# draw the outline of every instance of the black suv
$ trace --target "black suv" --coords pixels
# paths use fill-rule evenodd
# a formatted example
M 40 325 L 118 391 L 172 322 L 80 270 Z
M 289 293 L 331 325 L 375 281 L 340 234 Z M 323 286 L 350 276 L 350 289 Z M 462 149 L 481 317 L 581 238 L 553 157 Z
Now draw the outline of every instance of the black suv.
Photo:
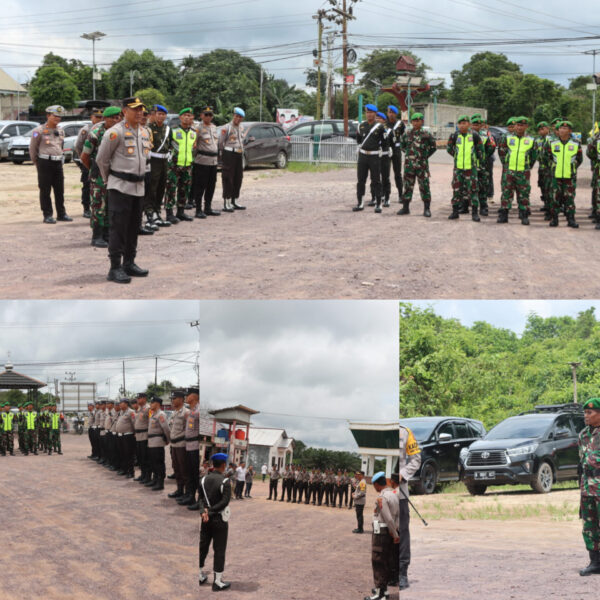
M 418 493 L 429 494 L 434 493 L 439 482 L 459 481 L 459 456 L 462 449 L 467 447 L 484 436 L 486 431 L 482 423 L 471 418 L 447 417 L 420 417 L 400 419 L 400 424 L 413 432 L 421 450 L 421 466 L 409 482 L 412 489 Z
M 483 495 L 489 485 L 528 484 L 538 493 L 549 493 L 555 481 L 577 480 L 579 459 L 578 452 L 578 435 L 584 426 L 583 410 L 579 404 L 562 404 L 558 405 L 537 406 L 532 410 L 506 419 L 490 430 L 482 440 L 476 442 L 461 453 L 461 461 L 464 469 L 463 480 L 472 495 Z

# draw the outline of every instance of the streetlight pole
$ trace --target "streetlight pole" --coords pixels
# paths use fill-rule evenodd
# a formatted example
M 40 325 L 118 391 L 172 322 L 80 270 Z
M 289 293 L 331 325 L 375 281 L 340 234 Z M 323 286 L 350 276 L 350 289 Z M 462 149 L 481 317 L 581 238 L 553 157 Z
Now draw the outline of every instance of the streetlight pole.
M 593 58 L 593 67 L 592 71 L 593 87 L 593 93 L 592 116 L 592 131 L 594 130 L 596 121 L 596 97 L 598 81 L 597 82 L 596 74 L 595 59 L 596 55 L 600 50 L 596 49 L 585 51 L 584 54 L 590 55 L 591 54 Z
M 95 85 L 96 77 L 95 49 L 95 42 L 105 36 L 107 35 L 102 32 L 97 31 L 90 33 L 85 33 L 81 35 L 81 38 L 91 40 L 93 45 L 93 71 L 92 75 L 93 89 L 93 100 L 97 99 L 96 98 L 96 83 Z
M 577 367 L 581 365 L 581 362 L 572 362 L 570 363 L 569 363 L 572 369 L 573 387 L 573 401 L 576 405 L 577 403 L 577 380 L 576 373 Z

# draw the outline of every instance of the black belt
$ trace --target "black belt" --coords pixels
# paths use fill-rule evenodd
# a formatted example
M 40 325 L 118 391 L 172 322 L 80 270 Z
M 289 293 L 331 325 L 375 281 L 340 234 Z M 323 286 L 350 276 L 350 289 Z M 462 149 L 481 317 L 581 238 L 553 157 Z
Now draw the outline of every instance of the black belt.
M 149 439 L 152 438 L 160 437 L 165 439 L 166 442 L 166 436 L 163 434 L 149 434 L 148 437 Z
M 186 442 L 190 442 L 199 441 L 200 439 L 200 435 L 197 436 L 192 438 L 190 438 L 186 437 L 185 440 Z
M 218 153 L 214 152 L 201 151 L 199 150 L 198 149 L 197 154 L 205 156 L 213 157 L 217 157 L 218 155 Z
M 106 429 L 103 427 L 97 427 L 97 429 L 101 430 L 99 431 L 103 431 Z
M 109 174 L 121 179 L 128 181 L 137 183 L 145 181 L 145 175 L 136 175 L 129 173 L 119 172 L 110 169 Z
M 179 436 L 181 437 L 171 439 L 171 443 L 177 443 L 185 440 L 186 439 L 185 436 Z
M 144 429 L 135 429 L 135 433 L 140 433 L 147 432 L 148 430 L 148 428 Z

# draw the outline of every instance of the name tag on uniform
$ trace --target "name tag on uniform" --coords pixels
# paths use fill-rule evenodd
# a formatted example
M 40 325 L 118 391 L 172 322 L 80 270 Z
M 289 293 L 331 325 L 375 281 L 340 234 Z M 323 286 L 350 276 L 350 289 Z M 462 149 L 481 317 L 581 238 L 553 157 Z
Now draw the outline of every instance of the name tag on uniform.
M 128 131 L 125 132 L 125 137 L 133 137 L 133 133 L 132 133 Z
M 468 138 L 467 138 L 469 142 L 472 142 L 473 141 L 473 137 L 472 136 L 468 136 Z
M 460 137 L 458 137 L 456 142 L 458 146 L 459 145 L 462 144 L 462 138 Z
M 559 152 L 560 150 L 560 145 L 558 144 L 553 147 L 553 148 L 555 152 Z
M 516 145 L 515 144 L 515 140 L 514 139 L 510 139 L 509 141 L 509 145 L 512 146 Z
M 180 139 L 179 140 L 183 139 L 182 133 L 181 132 L 177 132 L 176 135 L 176 139 Z
M 523 140 L 524 145 L 530 145 L 531 141 L 529 138 L 527 138 Z
M 574 150 L 574 146 L 573 145 L 569 145 L 568 148 L 569 151 L 573 151 Z

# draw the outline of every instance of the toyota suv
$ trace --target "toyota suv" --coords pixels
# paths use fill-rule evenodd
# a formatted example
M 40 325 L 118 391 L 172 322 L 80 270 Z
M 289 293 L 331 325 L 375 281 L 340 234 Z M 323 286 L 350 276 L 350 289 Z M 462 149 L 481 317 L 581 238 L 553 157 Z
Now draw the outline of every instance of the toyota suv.
M 400 419 L 400 425 L 410 429 L 415 437 L 421 450 L 421 465 L 419 469 L 409 481 L 410 487 L 418 493 L 429 494 L 434 493 L 439 483 L 445 482 L 458 481 L 460 477 L 459 455 L 462 450 L 467 448 L 475 441 L 481 439 L 485 433 L 485 429 L 482 423 L 473 419 L 454 417 L 438 417 L 420 417 Z
M 579 404 L 537 406 L 532 410 L 506 419 L 491 429 L 483 438 L 462 451 L 460 457 L 463 468 L 463 480 L 471 495 L 483 495 L 489 485 L 528 484 L 538 493 L 549 493 L 556 481 L 577 480 L 579 459 L 578 452 L 578 436 L 584 425 L 583 410 Z

